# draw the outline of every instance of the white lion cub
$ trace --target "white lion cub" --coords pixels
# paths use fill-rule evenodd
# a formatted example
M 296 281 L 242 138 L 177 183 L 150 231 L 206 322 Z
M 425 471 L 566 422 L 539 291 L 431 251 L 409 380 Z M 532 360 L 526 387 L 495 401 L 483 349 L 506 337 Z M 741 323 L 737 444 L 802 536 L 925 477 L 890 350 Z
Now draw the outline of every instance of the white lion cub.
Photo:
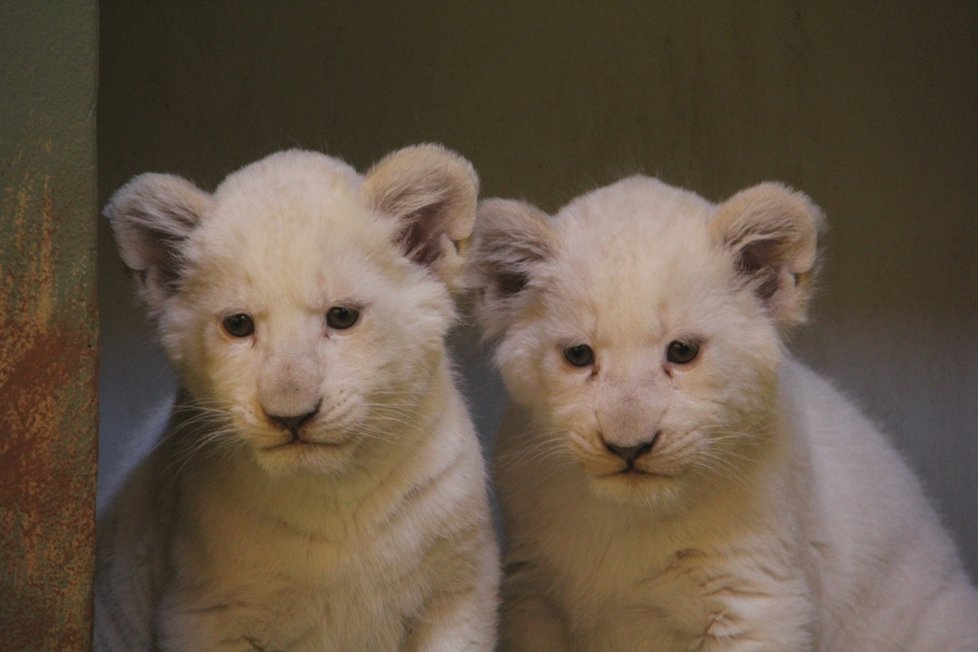
M 140 276 L 140 293 L 156 321 L 165 351 L 179 374 L 181 388 L 167 433 L 150 457 L 138 467 L 99 524 L 96 611 L 97 648 L 117 650 L 179 650 L 488 651 L 494 647 L 498 566 L 480 447 L 465 405 L 455 387 L 443 338 L 456 317 L 451 296 L 475 218 L 477 178 L 469 162 L 437 146 L 417 146 L 394 152 L 361 177 L 344 163 L 320 154 L 295 150 L 274 154 L 229 176 L 211 196 L 177 176 L 141 174 L 117 192 L 106 208 L 125 264 Z
M 881 434 L 829 384 L 785 354 L 784 332 L 805 319 L 822 216 L 806 196 L 769 182 L 746 190 L 719 205 L 650 178 L 632 177 L 582 196 L 551 218 L 526 203 L 491 199 L 481 204 L 471 260 L 482 294 L 476 313 L 487 337 L 498 341 L 495 356 L 513 402 L 499 439 L 496 463 L 508 545 L 500 637 L 504 651 L 680 651 L 965 652 L 978 650 L 978 600 L 951 542 L 911 473 Z

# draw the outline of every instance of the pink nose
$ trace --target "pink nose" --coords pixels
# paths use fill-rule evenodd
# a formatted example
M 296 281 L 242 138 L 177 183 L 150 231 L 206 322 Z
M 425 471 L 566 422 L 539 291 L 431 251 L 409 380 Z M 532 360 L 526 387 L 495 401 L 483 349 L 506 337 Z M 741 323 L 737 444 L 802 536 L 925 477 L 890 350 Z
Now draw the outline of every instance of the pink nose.
M 631 446 L 619 446 L 608 442 L 604 442 L 606 448 L 612 453 L 629 463 L 633 463 L 636 459 L 652 450 L 660 433 L 658 431 L 650 440 Z
M 295 436 L 298 436 L 299 431 L 302 426 L 318 413 L 321 404 L 321 400 L 311 411 L 301 414 L 288 416 L 267 414 L 269 420 L 283 427 Z

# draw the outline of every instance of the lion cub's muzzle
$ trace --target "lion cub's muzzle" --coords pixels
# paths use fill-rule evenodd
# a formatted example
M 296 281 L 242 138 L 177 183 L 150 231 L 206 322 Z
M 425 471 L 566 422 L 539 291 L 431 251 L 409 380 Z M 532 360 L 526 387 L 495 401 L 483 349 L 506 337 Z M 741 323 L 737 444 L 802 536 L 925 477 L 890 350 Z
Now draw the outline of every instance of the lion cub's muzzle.
M 320 411 L 323 400 L 321 389 L 323 376 L 315 355 L 309 355 L 309 348 L 299 348 L 287 353 L 274 353 L 268 356 L 266 367 L 258 382 L 258 402 L 266 418 L 270 423 L 287 431 L 296 439 L 301 439 L 300 432 Z

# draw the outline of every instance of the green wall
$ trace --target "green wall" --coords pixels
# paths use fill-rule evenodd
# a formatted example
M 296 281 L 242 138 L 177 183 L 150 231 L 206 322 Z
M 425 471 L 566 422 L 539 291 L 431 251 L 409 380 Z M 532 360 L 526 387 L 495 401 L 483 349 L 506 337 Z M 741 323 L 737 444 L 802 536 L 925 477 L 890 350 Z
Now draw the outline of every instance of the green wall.
M 718 199 L 763 179 L 781 179 L 811 194 L 830 217 L 825 271 L 813 323 L 800 333 L 794 345 L 800 356 L 831 377 L 888 429 L 929 486 L 978 576 L 978 478 L 978 256 L 978 127 L 978 6 L 973 3 L 744 2 L 394 2 L 141 2 L 109 0 L 102 3 L 99 189 L 102 200 L 135 173 L 151 170 L 177 172 L 210 187 L 228 172 L 273 150 L 295 146 L 325 150 L 362 167 L 391 149 L 417 141 L 441 141 L 470 157 L 482 176 L 484 194 L 525 197 L 551 210 L 588 188 L 640 170 Z M 118 453 L 171 380 L 134 303 L 104 226 L 101 236 L 103 331 L 103 439 L 110 482 Z M 458 346 L 480 391 L 470 393 L 483 435 L 491 435 L 501 409 L 498 383 L 464 332 Z
M 94 551 L 96 420 L 96 236 L 95 111 L 97 71 L 97 9 L 95 1 L 37 2 L 11 0 L 0 3 L 0 188 L 0 650 L 88 650 L 91 637 L 91 585 Z

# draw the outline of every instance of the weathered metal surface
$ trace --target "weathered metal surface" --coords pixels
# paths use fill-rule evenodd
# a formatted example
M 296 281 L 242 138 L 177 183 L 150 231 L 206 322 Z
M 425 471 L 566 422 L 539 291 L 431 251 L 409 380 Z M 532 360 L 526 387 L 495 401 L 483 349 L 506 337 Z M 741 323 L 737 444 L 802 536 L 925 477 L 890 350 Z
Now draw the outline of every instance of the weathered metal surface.
M 0 88 L 0 243 L 0 650 L 88 650 L 91 642 L 91 585 L 94 557 L 94 505 L 97 428 L 96 375 L 97 317 L 95 295 L 95 237 L 94 114 L 97 18 L 95 2 L 41 4 L 14 2 L 0 5 Z

